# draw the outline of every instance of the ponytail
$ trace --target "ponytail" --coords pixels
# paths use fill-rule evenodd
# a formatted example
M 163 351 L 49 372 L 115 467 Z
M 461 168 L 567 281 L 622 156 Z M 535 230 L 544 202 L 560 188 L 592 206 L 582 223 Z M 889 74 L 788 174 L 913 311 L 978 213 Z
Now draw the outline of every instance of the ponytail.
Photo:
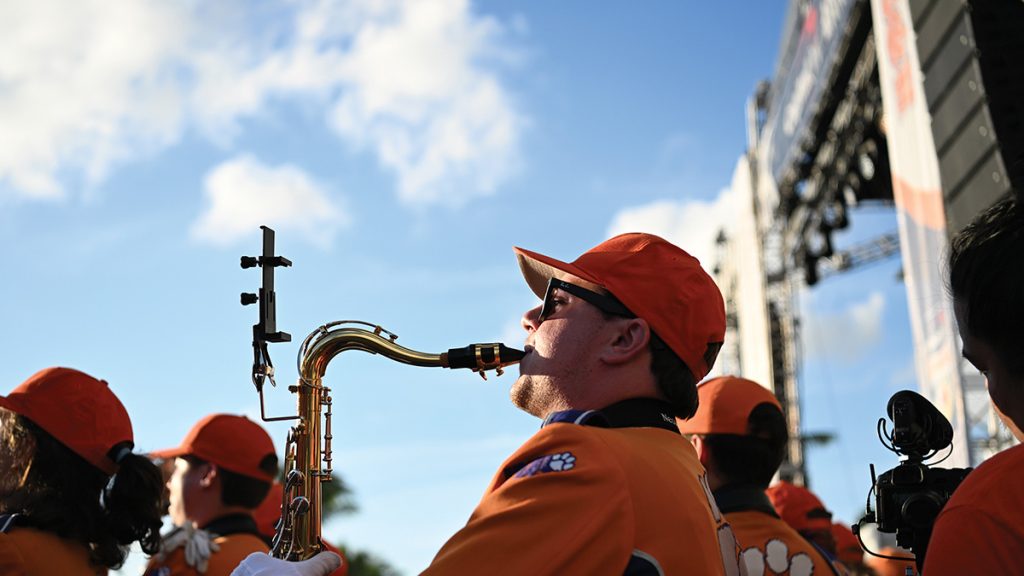
M 104 490 L 103 495 L 107 533 L 121 546 L 127 546 L 135 541 L 139 542 L 143 551 L 150 556 L 160 550 L 161 504 L 163 484 L 162 476 L 158 468 L 145 457 L 132 453 L 126 453 L 122 458 L 118 472 Z

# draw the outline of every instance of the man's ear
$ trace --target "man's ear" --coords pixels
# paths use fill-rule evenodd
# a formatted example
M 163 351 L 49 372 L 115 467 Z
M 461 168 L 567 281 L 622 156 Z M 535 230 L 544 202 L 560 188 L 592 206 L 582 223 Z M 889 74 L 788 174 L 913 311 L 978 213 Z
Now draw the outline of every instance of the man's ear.
M 219 468 L 214 464 L 210 463 L 206 463 L 199 479 L 199 485 L 204 488 L 208 488 L 212 486 L 215 481 L 219 479 Z
M 709 462 L 709 452 L 704 447 L 704 440 L 699 434 L 690 434 L 688 437 L 695 450 L 702 465 L 707 469 Z
M 601 357 L 609 364 L 622 364 L 632 361 L 638 356 L 647 352 L 650 339 L 650 328 L 645 320 L 638 318 L 618 318 L 613 321 L 615 330 L 612 339 Z

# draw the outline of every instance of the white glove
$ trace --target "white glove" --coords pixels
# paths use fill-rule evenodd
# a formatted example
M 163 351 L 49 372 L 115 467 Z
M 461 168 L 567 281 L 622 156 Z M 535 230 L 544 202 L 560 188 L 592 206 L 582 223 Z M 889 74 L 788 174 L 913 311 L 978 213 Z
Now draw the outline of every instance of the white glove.
M 204 530 L 194 528 L 190 523 L 175 529 L 163 539 L 158 559 L 162 560 L 171 552 L 180 547 L 184 547 L 185 563 L 203 575 L 207 569 L 209 559 L 213 552 L 219 551 L 219 545 L 213 540 L 214 536 Z
M 336 554 L 328 551 L 324 551 L 307 560 L 299 562 L 291 562 L 274 558 L 264 553 L 256 552 L 251 554 L 232 572 L 230 576 L 326 576 L 341 567 L 341 558 Z

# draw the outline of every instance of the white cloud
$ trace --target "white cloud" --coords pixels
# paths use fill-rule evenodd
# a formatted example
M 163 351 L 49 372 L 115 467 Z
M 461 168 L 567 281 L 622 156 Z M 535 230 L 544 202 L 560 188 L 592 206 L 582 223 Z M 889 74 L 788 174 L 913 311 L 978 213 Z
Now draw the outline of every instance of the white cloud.
M 113 163 L 166 146 L 178 138 L 181 120 L 180 88 L 172 71 L 162 64 L 180 56 L 181 36 L 187 34 L 188 24 L 174 4 L 147 0 L 107 2 L 102 0 L 67 1 L 5 2 L 0 25 L 0 122 L 5 135 L 0 140 L 0 183 L 7 181 L 18 194 L 31 198 L 57 199 L 64 196 L 61 174 L 68 170 L 91 184 L 102 180 Z
M 192 228 L 193 239 L 224 246 L 255 233 L 260 225 L 268 225 L 276 229 L 294 231 L 320 247 L 329 245 L 336 231 L 350 223 L 350 216 L 336 204 L 324 188 L 300 169 L 291 165 L 268 167 L 248 156 L 240 156 L 219 165 L 208 173 L 204 180 L 204 195 L 207 201 L 207 208 Z
M 837 360 L 849 363 L 855 362 L 880 341 L 885 305 L 885 296 L 880 292 L 871 292 L 864 301 L 855 304 L 838 314 L 826 314 L 809 311 L 805 312 L 803 322 L 804 328 L 802 339 L 806 356 L 811 359 L 822 360 Z
M 339 133 L 357 144 L 372 147 L 381 163 L 399 174 L 399 198 L 409 203 L 462 202 L 469 195 L 492 193 L 500 182 L 507 178 L 515 162 L 517 141 L 523 123 L 496 77 L 482 68 L 478 62 L 500 36 L 501 28 L 494 19 L 472 17 L 466 0 L 440 0 L 429 2 L 384 2 L 377 4 L 386 7 L 372 25 L 365 26 L 354 35 L 352 51 L 341 62 L 346 87 L 332 113 L 332 124 Z
M 271 101 L 318 107 L 343 142 L 371 150 L 382 165 L 396 174 L 399 197 L 409 204 L 456 203 L 494 191 L 514 170 L 524 122 L 496 71 L 515 58 L 505 47 L 509 34 L 526 28 L 515 20 L 505 27 L 496 19 L 475 15 L 467 0 L 311 0 L 265 4 L 243 2 L 167 3 L 154 0 L 38 0 L 7 5 L 0 23 L 0 123 L 6 132 L 0 143 L 0 183 L 24 198 L 61 198 L 69 177 L 99 183 L 114 166 L 174 145 L 190 127 L 223 146 L 231 146 L 240 133 L 241 120 L 271 113 Z
M 706 270 L 710 270 L 714 263 L 715 239 L 720 230 L 729 225 L 737 207 L 737 195 L 730 189 L 723 189 L 713 201 L 684 201 L 662 200 L 639 206 L 625 208 L 614 216 L 607 232 L 608 237 L 627 232 L 645 232 L 657 235 L 679 246 L 698 259 Z

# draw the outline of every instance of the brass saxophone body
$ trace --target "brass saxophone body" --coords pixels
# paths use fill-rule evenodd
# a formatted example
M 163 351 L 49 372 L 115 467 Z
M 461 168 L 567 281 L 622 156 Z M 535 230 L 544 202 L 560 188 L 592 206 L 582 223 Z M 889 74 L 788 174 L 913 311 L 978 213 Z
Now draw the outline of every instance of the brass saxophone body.
M 468 368 L 479 373 L 486 379 L 484 372 L 493 369 L 501 376 L 503 366 L 518 363 L 525 353 L 497 343 L 477 344 L 437 354 L 424 353 L 407 348 L 396 343 L 397 336 L 378 326 L 358 321 L 337 321 L 322 326 L 309 335 L 300 348 L 298 361 L 299 381 L 289 390 L 297 395 L 297 423 L 290 429 L 285 448 L 282 513 L 271 548 L 271 556 L 288 560 L 302 560 L 310 558 L 324 549 L 321 538 L 322 516 L 321 483 L 331 481 L 332 469 L 331 429 L 332 401 L 329 388 L 322 383 L 329 362 L 343 351 L 356 350 L 381 355 L 398 362 L 423 367 Z M 370 326 L 371 330 L 351 324 Z

